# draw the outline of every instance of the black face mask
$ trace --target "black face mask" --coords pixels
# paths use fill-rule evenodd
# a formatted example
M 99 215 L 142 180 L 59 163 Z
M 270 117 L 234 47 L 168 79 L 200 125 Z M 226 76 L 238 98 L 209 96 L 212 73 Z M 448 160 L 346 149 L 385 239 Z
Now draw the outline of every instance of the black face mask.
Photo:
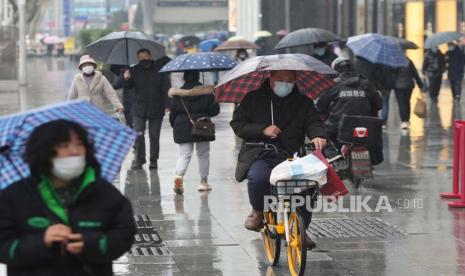
M 151 67 L 152 63 L 152 61 L 147 59 L 143 59 L 145 60 L 141 60 L 139 63 L 142 67 L 147 69 Z

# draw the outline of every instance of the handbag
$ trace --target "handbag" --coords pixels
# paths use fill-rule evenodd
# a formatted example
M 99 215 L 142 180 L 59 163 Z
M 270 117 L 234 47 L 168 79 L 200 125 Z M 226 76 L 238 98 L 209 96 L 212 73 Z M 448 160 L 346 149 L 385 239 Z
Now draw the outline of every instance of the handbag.
M 194 136 L 202 137 L 207 138 L 214 138 L 215 136 L 215 124 L 211 121 L 209 117 L 201 117 L 197 119 L 194 121 L 187 107 L 182 98 L 180 98 L 180 100 L 187 115 L 192 125 L 192 130 L 191 134 Z
M 426 118 L 427 114 L 427 109 L 423 94 L 420 91 L 421 95 L 422 96 L 417 97 L 417 100 L 414 107 L 413 113 L 419 117 L 420 118 Z

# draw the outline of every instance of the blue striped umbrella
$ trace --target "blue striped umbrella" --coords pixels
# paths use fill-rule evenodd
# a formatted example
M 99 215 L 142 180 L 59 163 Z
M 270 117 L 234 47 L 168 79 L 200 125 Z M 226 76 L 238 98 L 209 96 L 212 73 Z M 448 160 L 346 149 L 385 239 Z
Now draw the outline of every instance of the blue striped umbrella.
M 395 68 L 408 66 L 408 62 L 401 48 L 394 40 L 382 35 L 369 33 L 370 34 L 366 34 L 350 37 L 348 40 L 347 46 L 352 50 L 355 55 L 363 58 L 373 63 L 384 65 Z
M 29 166 L 24 161 L 22 157 L 25 150 L 25 145 L 30 135 L 35 128 L 45 123 L 59 119 L 65 119 L 79 123 L 86 128 L 89 133 L 90 139 L 94 145 L 96 153 L 96 157 L 101 166 L 101 176 L 109 182 L 112 182 L 119 171 L 122 163 L 133 143 L 137 135 L 134 131 L 126 127 L 91 104 L 86 101 L 74 101 L 55 105 L 47 106 L 39 109 L 0 118 L 0 190 L 17 181 L 30 175 Z
M 212 52 L 200 52 L 198 53 L 181 55 L 174 59 L 163 67 L 159 72 L 181 72 L 189 70 L 201 71 L 205 72 L 210 71 L 226 71 L 234 68 L 237 64 L 231 57 L 225 54 Z

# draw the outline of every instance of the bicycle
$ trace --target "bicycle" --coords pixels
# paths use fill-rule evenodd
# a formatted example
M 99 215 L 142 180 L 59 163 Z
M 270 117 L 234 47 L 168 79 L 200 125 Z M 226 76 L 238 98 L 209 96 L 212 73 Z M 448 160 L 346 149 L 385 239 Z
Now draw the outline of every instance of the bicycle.
M 305 224 L 302 212 L 300 208 L 294 208 L 291 206 L 292 198 L 296 196 L 304 196 L 305 200 L 310 195 L 312 202 L 318 194 L 318 182 L 310 180 L 284 180 L 276 182 L 276 185 L 270 185 L 271 189 L 271 195 L 277 197 L 277 202 L 278 208 L 274 211 L 265 211 L 263 227 L 260 231 L 264 245 L 267 259 L 270 265 L 275 266 L 279 261 L 282 241 L 284 241 L 287 251 L 288 264 L 291 275 L 296 276 L 304 275 L 306 265 L 307 249 L 305 244 L 307 236 Z M 276 145 L 264 143 L 247 143 L 247 145 L 256 146 L 260 146 L 267 150 L 275 150 L 277 154 L 279 149 Z M 306 144 L 306 149 L 312 147 Z

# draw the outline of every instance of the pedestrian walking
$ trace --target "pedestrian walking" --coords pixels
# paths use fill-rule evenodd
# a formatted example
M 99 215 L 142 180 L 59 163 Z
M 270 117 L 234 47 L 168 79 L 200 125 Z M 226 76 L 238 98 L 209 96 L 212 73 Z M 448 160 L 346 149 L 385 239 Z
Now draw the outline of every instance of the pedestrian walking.
M 83 99 L 87 100 L 107 113 L 113 113 L 104 109 L 108 100 L 117 112 L 120 113 L 124 111 L 123 105 L 121 104 L 115 91 L 109 81 L 105 78 L 101 72 L 96 70 L 97 65 L 94 59 L 87 55 L 83 55 L 80 59 L 78 68 L 82 71 L 76 75 L 72 82 L 71 87 L 68 93 L 67 100 Z
M 442 81 L 442 76 L 446 68 L 445 57 L 440 50 L 436 47 L 426 50 L 426 52 L 422 68 L 422 72 L 424 76 L 426 76 L 428 83 L 428 91 L 431 99 L 433 103 L 437 103 L 438 101 L 439 92 L 441 87 Z
M 113 275 L 112 262 L 130 249 L 135 233 L 135 226 L 130 202 L 112 185 L 100 177 L 100 165 L 94 154 L 94 147 L 88 137 L 87 131 L 80 125 L 74 122 L 60 119 L 43 124 L 33 130 L 26 144 L 24 158 L 32 174 L 9 186 L 0 192 L 0 262 L 7 265 L 8 275 L 34 275 L 38 276 L 59 275 L 79 276 L 84 275 Z
M 179 154 L 176 167 L 176 176 L 174 182 L 174 191 L 178 194 L 182 194 L 184 190 L 183 185 L 183 178 L 188 168 L 195 146 L 199 164 L 199 172 L 201 180 L 198 186 L 198 191 L 210 191 L 212 187 L 208 184 L 209 164 L 210 142 L 215 140 L 215 136 L 201 136 L 193 134 L 193 123 L 199 121 L 210 121 L 210 118 L 219 114 L 220 108 L 219 104 L 215 100 L 214 91 L 213 86 L 202 86 L 199 80 L 200 75 L 198 71 L 186 71 L 183 76 L 184 84 L 180 89 L 174 88 L 170 88 L 169 95 L 172 99 L 170 114 L 170 123 L 173 129 L 174 142 L 179 144 Z
M 397 69 L 397 73 L 395 85 L 395 95 L 398 104 L 401 121 L 400 129 L 408 129 L 409 125 L 411 110 L 411 103 L 410 99 L 416 82 L 421 91 L 423 88 L 423 83 L 413 62 L 409 59 L 409 63 L 408 67 L 404 67 Z
M 145 138 L 146 124 L 148 121 L 148 128 L 150 144 L 150 155 L 149 160 L 150 162 L 149 169 L 158 169 L 159 147 L 159 142 L 162 123 L 166 108 L 169 106 L 167 97 L 167 93 L 170 87 L 170 81 L 168 75 L 158 71 L 170 60 L 164 58 L 154 61 L 150 50 L 146 49 L 140 49 L 137 53 L 139 63 L 124 72 L 125 84 L 125 88 L 134 88 L 134 94 L 132 106 L 133 124 L 134 130 L 138 132 L 139 136 L 136 142 L 136 150 L 135 159 L 132 165 L 132 169 L 141 169 L 146 162 Z
M 461 97 L 462 83 L 464 77 L 465 55 L 463 52 L 455 43 L 451 42 L 452 43 L 448 43 L 448 50 L 446 54 L 446 58 L 448 74 L 448 77 L 452 91 L 452 95 L 455 101 L 459 102 Z
M 329 66 L 331 66 L 332 62 L 337 58 L 337 55 L 333 52 L 331 48 L 328 44 L 329 43 L 318 43 L 314 44 L 313 57 L 319 60 Z

